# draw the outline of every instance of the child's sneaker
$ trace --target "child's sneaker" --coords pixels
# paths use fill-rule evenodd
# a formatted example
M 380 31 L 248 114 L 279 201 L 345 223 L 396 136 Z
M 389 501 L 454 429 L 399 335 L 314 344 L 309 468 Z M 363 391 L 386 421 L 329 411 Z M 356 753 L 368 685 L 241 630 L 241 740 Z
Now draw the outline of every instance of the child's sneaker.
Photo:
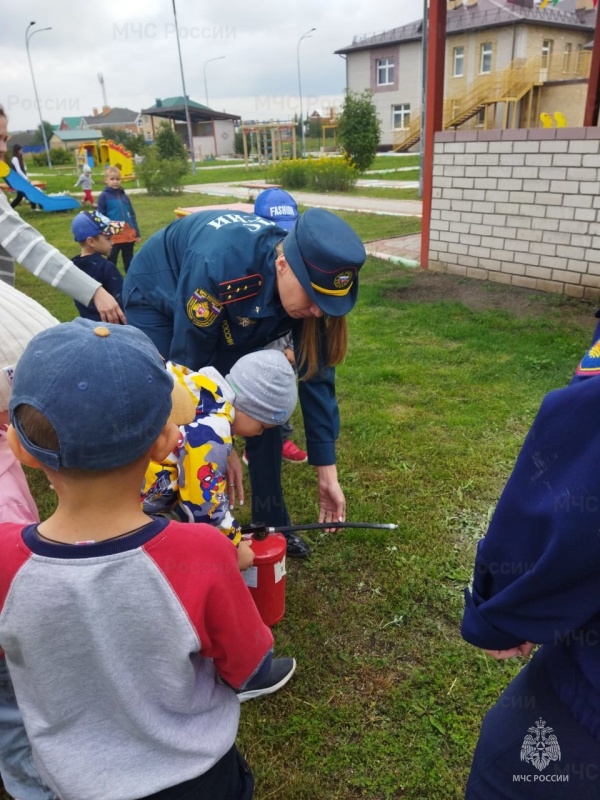
M 273 659 L 269 673 L 261 684 L 252 688 L 238 692 L 238 696 L 240 703 L 265 695 L 271 694 L 277 691 L 285 685 L 291 679 L 296 667 L 296 663 L 295 658 L 283 657 Z
M 248 466 L 248 460 L 246 450 L 244 450 L 242 456 L 242 460 L 245 465 Z
M 297 446 L 295 443 L 288 439 L 284 442 L 282 450 L 282 456 L 285 461 L 296 463 L 303 463 L 307 461 L 307 453 Z

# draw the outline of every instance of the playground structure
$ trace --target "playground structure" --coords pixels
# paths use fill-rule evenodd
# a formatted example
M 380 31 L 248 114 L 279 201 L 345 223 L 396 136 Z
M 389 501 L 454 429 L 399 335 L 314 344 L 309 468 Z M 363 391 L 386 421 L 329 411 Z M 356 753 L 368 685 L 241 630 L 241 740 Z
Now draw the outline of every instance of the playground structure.
M 297 155 L 296 148 L 296 125 L 292 122 L 287 123 L 265 123 L 242 126 L 243 145 L 245 166 L 251 161 L 264 165 L 275 165 L 285 159 L 296 159 Z
M 5 186 L 10 190 L 23 193 L 29 202 L 37 204 L 44 211 L 65 211 L 79 208 L 81 204 L 77 199 L 66 195 L 48 195 L 43 192 L 40 187 L 35 185 L 22 177 L 15 171 L 11 169 L 5 162 L 0 161 L 0 178 L 4 179 L 5 184 L 0 184 L 0 188 L 5 188 Z
M 337 137 L 339 124 L 334 112 L 334 108 L 330 108 L 329 113 L 329 118 L 323 119 L 321 127 L 322 139 L 322 152 L 327 152 L 336 151 L 338 147 Z M 328 136 L 328 132 L 332 132 L 330 136 Z
M 100 139 L 99 142 L 95 141 L 83 142 L 77 150 L 77 162 L 81 166 L 86 163 L 92 167 L 100 163 L 103 167 L 112 166 L 117 167 L 121 172 L 122 180 L 131 180 L 135 178 L 134 169 L 134 159 L 133 154 L 122 145 L 114 143 L 112 140 Z

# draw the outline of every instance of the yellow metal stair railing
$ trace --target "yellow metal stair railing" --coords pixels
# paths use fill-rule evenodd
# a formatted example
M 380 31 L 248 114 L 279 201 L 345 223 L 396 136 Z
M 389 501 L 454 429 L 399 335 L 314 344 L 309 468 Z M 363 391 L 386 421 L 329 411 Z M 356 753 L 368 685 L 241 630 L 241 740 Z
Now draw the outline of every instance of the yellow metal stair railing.
M 467 87 L 467 91 L 444 100 L 443 129 L 459 127 L 487 106 L 498 103 L 517 103 L 537 86 L 542 86 L 545 82 L 570 80 L 574 78 L 585 79 L 589 77 L 591 54 L 587 51 L 579 51 L 571 53 L 557 54 L 550 58 L 538 56 L 528 61 L 517 59 L 501 72 L 478 77 Z M 409 149 L 419 140 L 421 113 L 420 108 L 415 114 L 409 128 L 394 132 L 393 150 L 402 152 Z

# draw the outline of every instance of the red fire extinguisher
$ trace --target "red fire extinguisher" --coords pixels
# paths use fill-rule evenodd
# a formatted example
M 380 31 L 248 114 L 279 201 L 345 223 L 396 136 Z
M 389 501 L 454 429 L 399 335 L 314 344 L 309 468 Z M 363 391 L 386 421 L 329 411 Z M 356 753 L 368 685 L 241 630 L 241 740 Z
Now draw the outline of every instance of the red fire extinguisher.
M 252 549 L 255 555 L 253 566 L 241 573 L 248 587 L 263 621 L 267 625 L 272 627 L 283 618 L 285 611 L 286 571 L 286 538 L 280 533 L 261 534 L 257 532 L 250 537 Z
M 292 525 L 276 528 L 268 527 L 263 523 L 250 523 L 241 527 L 244 538 L 251 539 L 255 556 L 253 566 L 246 570 L 242 574 L 262 618 L 266 625 L 273 626 L 283 618 L 285 610 L 286 568 L 286 540 L 282 532 L 291 532 L 332 528 L 370 528 L 392 530 L 399 528 L 397 524 L 379 523 L 327 522 Z

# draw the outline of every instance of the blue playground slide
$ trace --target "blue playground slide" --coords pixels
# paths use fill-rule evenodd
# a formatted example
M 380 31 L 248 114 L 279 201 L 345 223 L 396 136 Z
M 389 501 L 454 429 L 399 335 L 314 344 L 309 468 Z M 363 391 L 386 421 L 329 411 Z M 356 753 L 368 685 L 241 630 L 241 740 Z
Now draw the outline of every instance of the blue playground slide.
M 37 204 L 45 211 L 62 211 L 80 208 L 81 204 L 77 199 L 70 196 L 49 196 L 26 180 L 13 170 L 11 170 L 4 178 L 5 182 L 15 191 L 23 192 L 26 198 L 31 202 Z

